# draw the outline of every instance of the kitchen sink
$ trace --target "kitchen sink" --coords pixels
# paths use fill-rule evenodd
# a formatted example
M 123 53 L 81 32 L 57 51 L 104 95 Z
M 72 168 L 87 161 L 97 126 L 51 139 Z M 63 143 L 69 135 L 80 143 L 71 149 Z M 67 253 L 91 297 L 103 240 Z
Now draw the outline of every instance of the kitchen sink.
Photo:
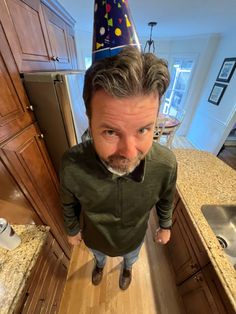
M 203 214 L 225 252 L 229 260 L 236 270 L 236 205 L 204 205 L 201 209 Z

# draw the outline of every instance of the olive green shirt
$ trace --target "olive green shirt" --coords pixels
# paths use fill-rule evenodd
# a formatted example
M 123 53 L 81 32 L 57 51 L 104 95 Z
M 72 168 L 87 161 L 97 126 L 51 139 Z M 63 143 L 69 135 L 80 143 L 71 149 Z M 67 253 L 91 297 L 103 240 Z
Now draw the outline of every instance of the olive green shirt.
M 160 226 L 161 228 L 169 228 L 172 223 L 172 213 L 177 171 L 177 164 L 174 154 L 167 148 L 155 142 L 145 158 L 133 172 L 128 175 L 120 176 L 110 173 L 98 157 L 90 140 L 70 148 L 65 154 L 62 159 L 60 175 L 61 199 L 63 211 L 65 226 L 67 234 L 72 236 L 77 234 L 81 228 L 85 245 L 91 248 L 98 250 L 109 256 L 120 256 L 130 252 L 138 247 L 142 241 L 145 235 L 150 212 L 155 204 Z

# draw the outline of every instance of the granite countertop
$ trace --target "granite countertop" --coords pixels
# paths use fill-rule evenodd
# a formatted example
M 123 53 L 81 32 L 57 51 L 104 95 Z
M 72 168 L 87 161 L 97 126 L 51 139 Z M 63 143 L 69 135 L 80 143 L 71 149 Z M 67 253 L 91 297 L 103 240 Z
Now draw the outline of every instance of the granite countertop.
M 197 230 L 211 262 L 215 269 L 218 276 L 221 281 L 230 300 L 236 311 L 236 271 L 228 259 L 217 239 L 202 213 L 201 210 L 202 205 L 225 205 L 230 204 L 236 205 L 236 171 L 215 156 L 207 152 L 189 149 L 173 149 L 178 162 L 178 169 L 177 190 L 186 208 L 193 223 L 193 227 Z
M 22 242 L 18 247 L 10 251 L 0 248 L 0 314 L 12 313 L 18 302 L 27 280 L 43 246 L 46 240 L 49 229 L 47 226 L 25 225 L 12 225 L 13 228 L 20 237 Z

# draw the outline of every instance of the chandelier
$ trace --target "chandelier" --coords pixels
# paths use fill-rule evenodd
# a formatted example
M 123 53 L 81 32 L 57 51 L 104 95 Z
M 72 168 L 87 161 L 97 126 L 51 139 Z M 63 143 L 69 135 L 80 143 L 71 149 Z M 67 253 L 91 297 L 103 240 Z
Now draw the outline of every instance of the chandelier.
M 144 52 L 146 52 L 146 48 L 148 48 L 148 52 L 150 52 L 151 50 L 151 46 L 152 48 L 152 52 L 154 53 L 155 51 L 155 44 L 153 40 L 152 39 L 152 33 L 153 27 L 157 25 L 157 22 L 149 22 L 148 25 L 149 26 L 151 27 L 150 33 L 150 37 L 148 41 L 147 39 L 147 41 L 144 48 Z

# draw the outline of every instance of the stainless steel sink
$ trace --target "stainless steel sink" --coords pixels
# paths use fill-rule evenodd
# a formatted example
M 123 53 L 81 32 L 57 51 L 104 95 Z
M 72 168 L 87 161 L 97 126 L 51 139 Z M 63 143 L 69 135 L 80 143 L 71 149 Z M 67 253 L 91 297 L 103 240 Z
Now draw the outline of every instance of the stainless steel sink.
M 204 205 L 201 209 L 204 216 L 209 224 L 230 261 L 234 268 L 236 269 L 236 205 Z

